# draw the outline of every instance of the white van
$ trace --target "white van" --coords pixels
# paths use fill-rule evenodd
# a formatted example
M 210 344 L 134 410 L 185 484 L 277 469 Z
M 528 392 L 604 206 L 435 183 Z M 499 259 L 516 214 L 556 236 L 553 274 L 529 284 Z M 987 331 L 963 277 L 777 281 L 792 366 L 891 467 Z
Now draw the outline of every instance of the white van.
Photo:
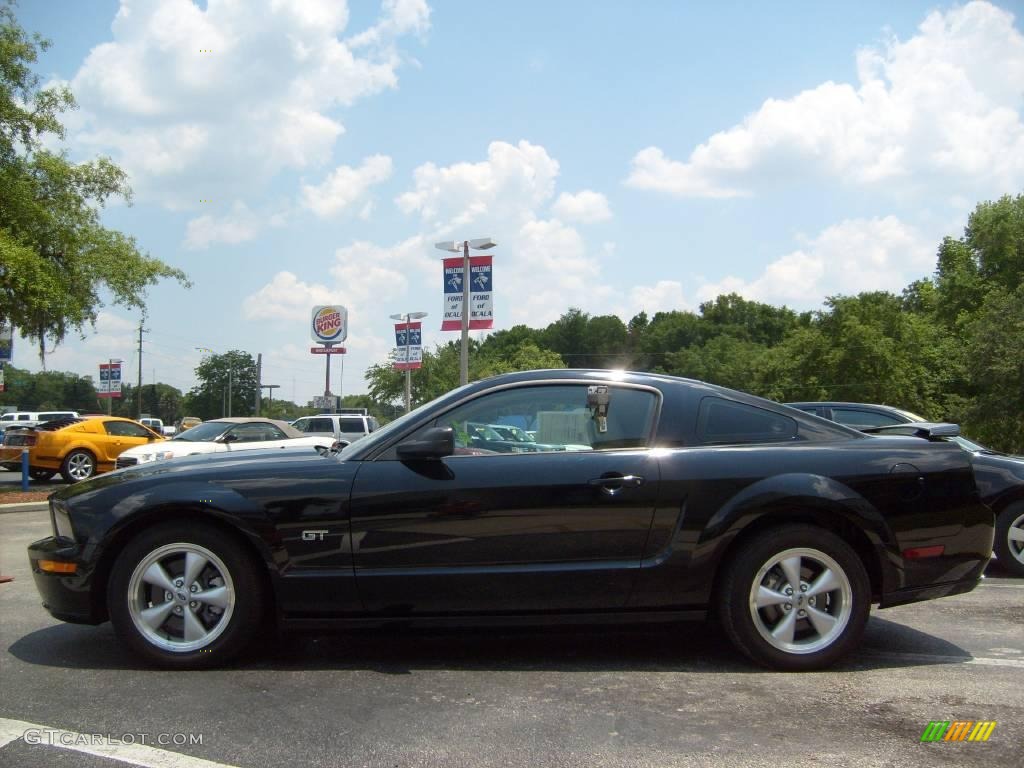
M 37 412 L 19 411 L 8 412 L 0 415 L 0 425 L 5 426 L 9 426 L 9 422 L 20 422 L 25 421 L 42 422 L 66 418 L 75 418 L 79 417 L 79 412 L 67 410 L 65 411 L 41 411 Z

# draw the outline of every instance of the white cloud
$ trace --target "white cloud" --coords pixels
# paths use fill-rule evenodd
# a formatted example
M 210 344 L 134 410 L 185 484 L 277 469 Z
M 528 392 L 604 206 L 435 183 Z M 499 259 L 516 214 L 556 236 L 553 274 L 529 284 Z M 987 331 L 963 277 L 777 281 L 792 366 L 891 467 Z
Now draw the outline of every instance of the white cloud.
M 905 42 L 893 38 L 883 46 L 857 52 L 858 84 L 827 82 L 788 99 L 769 99 L 738 125 L 715 134 L 694 149 L 685 163 L 671 159 L 657 146 L 637 152 L 626 184 L 685 197 L 721 198 L 749 194 L 761 174 L 822 172 L 862 184 L 941 174 L 1000 193 L 1024 183 L 1024 123 L 1021 116 L 1021 84 L 1024 80 L 1024 36 L 1013 25 L 1013 15 L 986 2 L 973 2 L 946 12 L 932 12 L 921 24 L 916 35 Z
M 184 246 L 190 250 L 207 249 L 211 244 L 222 243 L 232 245 L 253 240 L 261 230 L 261 220 L 243 202 L 236 202 L 229 214 L 219 218 L 212 215 L 204 215 L 188 221 Z
M 247 319 L 264 319 L 307 320 L 313 306 L 341 302 L 342 297 L 339 291 L 334 291 L 320 284 L 302 282 L 293 272 L 281 271 L 274 275 L 271 281 L 243 301 L 243 313 Z
M 355 168 L 345 165 L 338 166 L 320 185 L 302 185 L 303 205 L 321 217 L 329 217 L 354 206 L 362 200 L 371 186 L 385 182 L 392 174 L 392 161 L 390 157 L 382 155 L 375 155 L 365 159 L 360 167 Z M 363 207 L 367 217 L 371 209 Z
M 153 0 L 140 4 L 123 0 L 112 26 L 112 39 L 93 48 L 70 83 L 81 108 L 69 137 L 72 143 L 90 153 L 110 154 L 129 174 L 141 199 L 154 199 L 172 207 L 195 207 L 201 198 L 237 198 L 251 194 L 281 170 L 314 168 L 329 161 L 336 139 L 345 131 L 335 111 L 396 86 L 403 62 L 396 45 L 404 35 L 425 33 L 429 26 L 429 9 L 423 0 L 385 0 L 381 19 L 357 45 L 345 37 L 350 16 L 345 0 L 253 0 L 249 2 L 210 2 L 205 9 L 187 0 Z
M 422 236 L 416 236 L 386 248 L 363 240 L 335 250 L 334 263 L 330 268 L 331 284 L 303 281 L 291 271 L 278 272 L 271 281 L 243 301 L 243 312 L 248 319 L 264 318 L 306 319 L 313 305 L 338 302 L 349 308 L 350 318 L 361 313 L 371 314 L 380 306 L 396 306 L 405 299 L 411 282 L 419 285 L 428 275 L 437 277 L 438 261 L 428 257 L 430 246 Z
M 513 298 L 499 314 L 508 311 L 511 323 L 545 324 L 554 320 L 570 305 L 604 313 L 607 299 L 616 292 L 601 281 L 601 262 L 611 254 L 604 249 L 590 249 L 578 230 L 557 218 L 545 218 L 542 214 L 553 200 L 560 165 L 543 147 L 524 140 L 515 145 L 497 140 L 489 145 L 486 159 L 475 163 L 461 162 L 443 168 L 429 162 L 415 169 L 413 188 L 395 200 L 405 213 L 418 214 L 423 224 L 432 230 L 430 241 L 450 237 L 494 236 L 498 241 L 495 266 L 496 293 Z M 588 190 L 575 196 L 565 196 L 563 208 L 598 217 L 608 204 L 602 194 Z
M 105 309 L 98 311 L 94 329 L 86 325 L 82 339 L 72 330 L 63 343 L 52 351 L 47 343 L 46 369 L 56 371 L 63 370 L 80 372 L 80 375 L 91 375 L 95 380 L 98 376 L 98 364 L 109 359 L 124 359 L 126 367 L 134 357 L 135 342 L 137 335 L 138 321 Z M 38 357 L 38 345 L 17 334 L 14 346 L 17 366 L 32 371 L 42 370 Z
M 934 239 L 922 237 L 916 230 L 892 216 L 881 218 L 847 220 L 827 228 L 814 238 L 805 240 L 803 247 L 785 255 L 770 263 L 756 279 L 749 281 L 733 276 L 701 285 L 697 292 L 698 301 L 710 300 L 722 294 L 735 292 L 754 300 L 788 305 L 803 309 L 819 307 L 824 296 L 839 294 L 850 295 L 865 291 L 882 290 L 897 292 L 932 267 L 934 255 Z
M 461 162 L 443 168 L 431 163 L 423 164 L 414 170 L 414 188 L 398 197 L 396 203 L 403 212 L 419 214 L 424 223 L 436 229 L 439 235 L 482 221 L 520 222 L 534 217 L 535 211 L 552 198 L 559 165 L 542 146 L 532 144 L 524 140 L 515 145 L 500 141 L 492 142 L 488 147 L 487 160 L 475 163 Z
M 606 195 L 590 190 L 583 190 L 577 194 L 561 193 L 558 198 L 552 206 L 552 213 L 568 221 L 587 223 L 602 221 L 610 219 L 612 214 Z
M 368 45 L 379 44 L 381 40 L 411 33 L 423 36 L 429 28 L 430 8 L 425 0 L 384 0 L 382 17 L 378 23 L 364 32 L 350 39 L 349 43 L 354 49 Z

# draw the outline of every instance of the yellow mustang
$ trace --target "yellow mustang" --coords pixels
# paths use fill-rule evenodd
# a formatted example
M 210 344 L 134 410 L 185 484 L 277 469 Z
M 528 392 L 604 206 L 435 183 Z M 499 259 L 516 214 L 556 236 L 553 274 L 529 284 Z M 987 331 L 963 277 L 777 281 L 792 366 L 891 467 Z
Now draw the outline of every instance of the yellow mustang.
M 8 430 L 3 443 L 4 452 L 2 467 L 20 470 L 20 450 L 28 446 L 30 475 L 35 480 L 48 480 L 59 471 L 66 482 L 73 483 L 87 479 L 95 474 L 112 470 L 118 455 L 129 448 L 166 439 L 135 421 L 122 417 L 68 418 L 47 422 L 22 430 Z

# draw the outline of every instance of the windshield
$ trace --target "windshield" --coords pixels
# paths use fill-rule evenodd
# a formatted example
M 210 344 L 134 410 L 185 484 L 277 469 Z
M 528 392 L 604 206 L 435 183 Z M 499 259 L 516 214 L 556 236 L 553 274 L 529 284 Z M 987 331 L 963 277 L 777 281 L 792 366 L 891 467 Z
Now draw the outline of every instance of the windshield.
M 172 440 L 195 442 L 201 442 L 212 441 L 233 425 L 231 422 L 208 421 L 204 422 L 173 437 Z

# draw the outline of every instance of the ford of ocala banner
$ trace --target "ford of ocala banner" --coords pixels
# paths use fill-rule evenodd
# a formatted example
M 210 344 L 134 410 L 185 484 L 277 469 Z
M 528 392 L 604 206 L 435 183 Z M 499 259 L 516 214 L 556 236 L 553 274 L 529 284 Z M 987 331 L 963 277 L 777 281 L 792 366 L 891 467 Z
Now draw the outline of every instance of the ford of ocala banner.
M 472 256 L 470 260 L 470 303 L 469 326 L 471 330 L 493 328 L 493 307 L 492 256 Z M 444 309 L 442 327 L 443 331 L 461 330 L 463 289 L 463 257 L 443 259 L 444 277 Z
M 422 338 L 420 322 L 412 322 L 408 323 L 399 323 L 395 324 L 396 342 L 396 349 L 394 355 L 394 368 L 398 370 L 419 369 L 422 364 Z

